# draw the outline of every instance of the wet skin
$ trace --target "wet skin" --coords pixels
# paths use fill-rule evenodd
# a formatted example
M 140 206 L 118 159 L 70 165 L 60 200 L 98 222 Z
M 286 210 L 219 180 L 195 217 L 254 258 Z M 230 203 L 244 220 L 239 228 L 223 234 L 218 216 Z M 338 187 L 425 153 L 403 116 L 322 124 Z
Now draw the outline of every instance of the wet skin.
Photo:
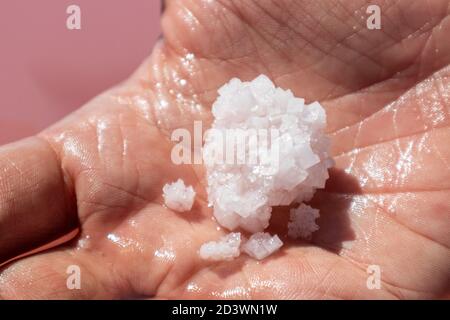
M 450 271 L 450 130 L 449 126 L 450 84 L 450 5 L 448 1 L 395 1 L 382 6 L 382 30 L 366 30 L 365 1 L 168 1 L 162 21 L 164 35 L 149 58 L 130 79 L 96 98 L 72 115 L 37 136 L 0 148 L 0 260 L 5 261 L 79 227 L 77 238 L 55 248 L 4 265 L 0 272 L 0 297 L 5 298 L 416 298 L 449 297 Z M 219 87 L 233 77 L 249 80 L 262 73 L 267 74 L 277 85 L 291 90 L 308 101 L 319 100 L 326 109 L 328 118 L 327 130 L 332 139 L 332 153 L 336 163 L 326 187 L 315 196 L 311 204 L 321 209 L 320 229 L 310 242 L 290 242 L 285 237 L 286 210 L 277 208 L 271 232 L 278 232 L 286 243 L 282 250 L 261 263 L 244 255 L 231 262 L 204 262 L 196 254 L 201 244 L 219 237 L 227 230 L 218 230 L 206 202 L 204 173 L 201 166 L 176 166 L 170 162 L 171 130 L 178 127 L 192 128 L 193 120 L 203 120 L 206 128 L 211 120 L 210 108 Z M 179 215 L 162 206 L 161 191 L 163 184 L 180 178 L 194 186 L 198 194 L 193 211 Z M 379 265 L 381 270 L 381 290 L 369 290 L 366 285 L 368 265 Z M 81 270 L 81 290 L 68 290 L 66 268 L 77 264 Z

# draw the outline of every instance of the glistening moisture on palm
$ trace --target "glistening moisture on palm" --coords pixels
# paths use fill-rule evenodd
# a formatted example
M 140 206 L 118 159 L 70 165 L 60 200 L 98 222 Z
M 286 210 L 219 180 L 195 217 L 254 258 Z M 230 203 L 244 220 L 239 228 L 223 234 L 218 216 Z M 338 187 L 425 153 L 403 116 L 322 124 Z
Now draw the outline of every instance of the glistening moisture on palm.
M 163 37 L 150 56 L 129 80 L 97 97 L 72 115 L 36 136 L 0 148 L 0 261 L 6 261 L 78 228 L 77 237 L 59 246 L 2 266 L 0 277 L 0 296 L 6 298 L 133 298 L 427 298 L 448 296 L 450 262 L 449 143 L 449 72 L 450 48 L 447 39 L 450 26 L 448 1 L 398 1 L 381 5 L 383 17 L 381 30 L 368 30 L 360 18 L 368 3 L 356 1 L 327 2 L 323 1 L 169 1 L 162 19 Z M 330 153 L 336 163 L 323 190 L 317 191 L 309 205 L 320 210 L 319 229 L 308 242 L 286 240 L 282 249 L 260 262 L 245 255 L 231 261 L 212 262 L 201 259 L 196 252 L 202 244 L 225 234 L 211 218 L 212 214 L 207 201 L 205 173 L 202 165 L 175 165 L 169 159 L 174 143 L 169 137 L 175 128 L 192 129 L 195 120 L 209 127 L 213 119 L 210 109 L 219 87 L 234 77 L 248 81 L 265 73 L 278 87 L 285 88 L 308 101 L 320 101 L 327 114 L 326 134 L 331 138 Z M 180 178 L 198 193 L 191 213 L 182 215 L 165 207 L 161 192 L 164 184 Z M 285 234 L 290 212 L 275 207 L 268 231 L 272 234 Z M 79 266 L 82 273 L 81 290 L 67 290 L 67 266 Z M 371 290 L 367 286 L 367 267 L 377 264 L 381 271 L 381 289 Z

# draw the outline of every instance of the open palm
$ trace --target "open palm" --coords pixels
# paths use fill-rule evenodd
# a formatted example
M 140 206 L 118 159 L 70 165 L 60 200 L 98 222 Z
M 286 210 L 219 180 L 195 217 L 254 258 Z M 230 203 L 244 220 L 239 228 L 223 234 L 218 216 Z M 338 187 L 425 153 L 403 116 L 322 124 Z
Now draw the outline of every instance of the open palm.
M 427 298 L 448 296 L 450 280 L 450 127 L 450 41 L 450 5 L 448 1 L 392 1 L 381 5 L 382 21 L 380 30 L 366 29 L 366 1 L 173 1 L 168 2 L 163 19 L 164 37 L 150 57 L 128 81 L 99 96 L 77 112 L 38 136 L 3 149 L 5 172 L 15 172 L 15 189 L 21 203 L 9 207 L 8 217 L 27 211 L 29 218 L 15 219 L 23 222 L 20 235 L 0 214 L 0 229 L 8 234 L 0 243 L 0 248 L 7 248 L 6 242 L 17 244 L 3 258 L 30 248 L 79 225 L 80 235 L 64 245 L 8 264 L 0 271 L 0 296 L 7 298 L 377 298 Z M 268 75 L 276 84 L 309 101 L 319 100 L 326 109 L 328 118 L 327 130 L 332 139 L 332 154 L 336 162 L 325 190 L 318 191 L 311 204 L 320 209 L 319 230 L 310 242 L 290 242 L 286 237 L 286 211 L 277 208 L 269 231 L 279 233 L 286 245 L 278 252 L 260 263 L 244 255 L 230 262 L 208 262 L 200 259 L 197 252 L 202 243 L 219 238 L 226 230 L 218 229 L 206 200 L 204 173 L 201 165 L 175 166 L 170 159 L 172 130 L 181 127 L 192 129 L 194 120 L 202 120 L 205 129 L 211 121 L 210 108 L 219 87 L 233 77 L 249 80 L 262 73 Z M 192 212 L 178 214 L 162 206 L 162 186 L 179 178 L 194 186 L 198 195 Z M 67 269 L 72 264 L 81 269 L 81 290 L 69 290 L 66 285 Z M 381 272 L 381 289 L 368 289 L 367 282 L 369 265 L 378 266 Z M 27 164 L 37 166 L 32 179 L 33 185 L 43 196 L 38 199 L 29 192 L 30 173 L 19 169 Z

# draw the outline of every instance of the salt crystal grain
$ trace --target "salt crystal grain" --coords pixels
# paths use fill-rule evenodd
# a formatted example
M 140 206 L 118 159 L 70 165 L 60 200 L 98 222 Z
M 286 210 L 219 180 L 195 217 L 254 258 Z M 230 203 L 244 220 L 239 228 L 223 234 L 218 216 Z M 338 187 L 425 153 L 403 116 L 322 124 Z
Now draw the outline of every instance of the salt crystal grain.
M 176 182 L 169 184 L 164 185 L 163 190 L 163 197 L 165 201 L 165 205 L 169 208 L 175 211 L 182 212 L 191 210 L 194 200 L 196 194 L 192 186 L 187 187 L 182 179 L 178 179 Z
M 218 261 L 223 260 L 232 260 L 240 255 L 241 235 L 240 233 L 231 233 L 224 236 L 218 241 L 213 241 L 206 243 L 201 246 L 199 254 L 201 258 L 208 260 Z
M 298 208 L 290 209 L 290 221 L 288 224 L 288 236 L 294 239 L 299 238 L 309 239 L 314 231 L 317 231 L 319 228 L 315 221 L 319 216 L 319 210 L 304 204 L 301 204 Z
M 263 259 L 270 255 L 281 247 L 283 243 L 282 242 L 277 235 L 272 236 L 268 233 L 259 232 L 259 233 L 254 234 L 246 241 L 242 247 L 243 251 L 252 257 L 259 260 Z

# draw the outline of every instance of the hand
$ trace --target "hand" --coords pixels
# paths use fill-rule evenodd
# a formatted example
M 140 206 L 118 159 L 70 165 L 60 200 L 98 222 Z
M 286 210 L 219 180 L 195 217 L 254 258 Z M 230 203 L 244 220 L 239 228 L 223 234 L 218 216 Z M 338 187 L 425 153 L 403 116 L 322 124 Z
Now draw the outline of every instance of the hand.
M 450 261 L 450 144 L 449 112 L 450 98 L 450 48 L 448 40 L 450 29 L 450 6 L 448 1 L 395 1 L 381 6 L 381 30 L 367 30 L 366 2 L 355 1 L 174 1 L 169 1 L 162 21 L 164 36 L 150 57 L 127 82 L 103 94 L 63 121 L 35 137 L 2 148 L 0 182 L 0 256 L 4 261 L 80 226 L 77 238 L 53 249 L 6 264 L 0 274 L 0 295 L 4 298 L 416 298 L 448 297 Z M 268 75 L 276 84 L 310 101 L 319 100 L 326 109 L 335 165 L 325 190 L 317 193 L 311 204 L 321 209 L 320 226 L 311 243 L 282 239 L 287 244 L 278 252 L 260 263 L 243 254 L 235 261 L 214 263 L 200 260 L 197 252 L 202 243 L 220 238 L 227 230 L 219 230 L 206 203 L 205 182 L 202 166 L 175 166 L 170 159 L 172 129 L 179 127 L 191 128 L 194 120 L 203 120 L 205 129 L 211 121 L 210 108 L 219 87 L 233 77 L 249 80 L 262 73 Z M 198 194 L 192 212 L 179 214 L 162 206 L 162 186 L 179 178 L 194 186 Z M 69 265 L 78 265 L 81 271 L 81 290 L 68 290 L 66 269 Z M 381 289 L 368 290 L 368 265 L 378 265 L 381 271 Z M 277 210 L 270 232 L 286 233 L 285 210 Z

